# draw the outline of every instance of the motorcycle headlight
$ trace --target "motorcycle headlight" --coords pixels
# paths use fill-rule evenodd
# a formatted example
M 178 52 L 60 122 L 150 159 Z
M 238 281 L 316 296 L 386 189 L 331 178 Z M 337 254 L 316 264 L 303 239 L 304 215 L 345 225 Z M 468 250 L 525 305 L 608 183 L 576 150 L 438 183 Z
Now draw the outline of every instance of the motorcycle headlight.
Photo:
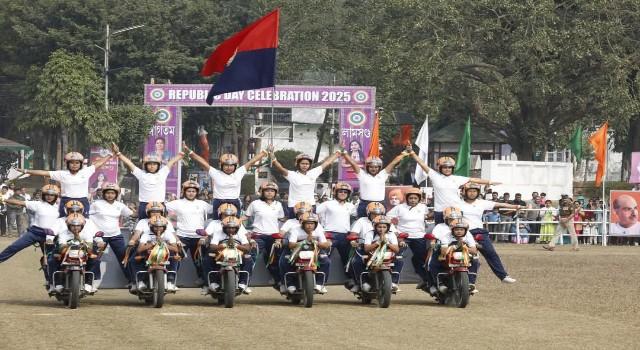
M 70 250 L 68 253 L 68 257 L 70 258 L 79 259 L 81 256 L 81 251 L 79 250 Z
M 299 258 L 302 259 L 309 260 L 313 258 L 314 256 L 314 252 L 312 251 L 301 251 L 299 254 Z
M 457 260 L 463 260 L 464 258 L 464 256 L 463 252 L 454 252 L 453 254 L 453 258 Z

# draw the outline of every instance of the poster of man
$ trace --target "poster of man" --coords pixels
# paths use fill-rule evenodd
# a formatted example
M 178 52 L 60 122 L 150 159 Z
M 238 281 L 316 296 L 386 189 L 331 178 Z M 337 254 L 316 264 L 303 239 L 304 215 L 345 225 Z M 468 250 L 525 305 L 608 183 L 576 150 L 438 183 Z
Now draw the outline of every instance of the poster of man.
M 404 194 L 408 189 L 413 188 L 410 186 L 388 186 L 385 188 L 386 194 L 386 202 L 384 203 L 387 211 L 400 204 L 404 203 L 405 199 Z
M 640 201 L 640 192 L 624 191 L 611 191 L 610 197 L 611 201 L 610 205 L 611 211 L 610 226 L 609 235 L 614 236 L 640 236 L 640 224 L 638 221 L 638 204 Z

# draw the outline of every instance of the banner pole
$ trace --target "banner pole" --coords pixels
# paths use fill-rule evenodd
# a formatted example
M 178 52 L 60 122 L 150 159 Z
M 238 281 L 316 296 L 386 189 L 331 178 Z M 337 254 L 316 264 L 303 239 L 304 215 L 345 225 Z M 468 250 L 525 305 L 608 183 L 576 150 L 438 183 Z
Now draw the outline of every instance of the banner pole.
M 608 233 L 607 216 L 607 211 L 608 203 L 606 199 L 606 190 L 605 192 L 607 174 L 608 164 L 608 150 L 609 148 L 607 135 L 605 135 L 605 141 L 606 139 L 605 145 L 606 149 L 605 150 L 605 160 L 603 180 L 602 185 L 603 213 L 603 217 L 602 221 L 603 229 L 602 246 L 607 246 Z

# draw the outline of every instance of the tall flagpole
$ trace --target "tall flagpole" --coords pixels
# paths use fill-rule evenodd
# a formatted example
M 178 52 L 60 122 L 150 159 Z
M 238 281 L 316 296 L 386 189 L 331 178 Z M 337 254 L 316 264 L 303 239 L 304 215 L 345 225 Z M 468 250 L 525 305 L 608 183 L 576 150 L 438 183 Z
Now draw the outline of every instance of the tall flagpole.
M 605 159 L 604 172 L 602 186 L 603 213 L 602 226 L 603 224 L 603 230 L 602 247 L 607 245 L 608 232 L 607 217 L 607 213 L 608 203 L 606 199 L 606 190 L 605 192 L 607 174 L 608 164 L 608 135 L 605 134 Z

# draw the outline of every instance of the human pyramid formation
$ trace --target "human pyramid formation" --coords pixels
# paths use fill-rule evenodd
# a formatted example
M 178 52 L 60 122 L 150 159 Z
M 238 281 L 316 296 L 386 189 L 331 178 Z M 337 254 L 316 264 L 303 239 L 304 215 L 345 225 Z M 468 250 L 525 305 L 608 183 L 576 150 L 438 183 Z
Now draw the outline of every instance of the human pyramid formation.
M 433 295 L 448 288 L 437 283 L 437 276 L 443 269 L 442 258 L 456 245 L 465 244 L 472 255 L 483 254 L 493 272 L 505 283 L 516 282 L 506 272 L 482 225 L 482 212 L 498 207 L 517 209 L 521 206 L 478 199 L 481 184 L 498 184 L 487 180 L 453 175 L 455 161 L 447 156 L 437 160 L 438 170 L 431 169 L 409 146 L 384 167 L 380 157 L 367 157 L 363 170 L 346 152 L 336 152 L 312 169 L 312 158 L 304 153 L 296 156 L 294 170 L 284 168 L 278 161 L 271 145 L 241 166 L 235 154 L 223 154 L 220 158 L 220 168 L 216 169 L 183 143 L 183 151 L 165 165 L 156 155 L 144 156 L 141 169 L 120 152 L 117 145 L 112 144 L 112 155 L 83 168 L 84 157 L 75 151 L 65 155 L 66 171 L 20 170 L 24 173 L 49 177 L 62 186 L 49 185 L 43 186 L 41 200 L 26 201 L 6 200 L 10 204 L 23 206 L 35 212 L 35 219 L 27 231 L 0 254 L 1 263 L 28 246 L 38 243 L 46 257 L 43 261 L 47 288 L 50 294 L 59 293 L 64 286 L 53 274 L 60 269 L 60 259 L 72 238 L 78 238 L 93 248 L 88 260 L 84 289 L 88 293 L 95 293 L 95 281 L 100 279 L 99 259 L 102 251 L 109 245 L 115 254 L 132 293 L 148 288 L 148 281 L 136 278 L 138 272 L 146 270 L 145 262 L 155 246 L 161 242 L 168 247 L 170 254 L 167 270 L 178 271 L 181 257 L 188 253 L 194 262 L 203 294 L 215 293 L 221 287 L 219 274 L 209 274 L 220 268 L 215 259 L 231 242 L 243 254 L 241 269 L 249 273 L 239 276 L 238 287 L 245 294 L 252 293 L 249 284 L 255 260 L 261 255 L 273 280 L 273 287 L 283 294 L 294 293 L 298 287 L 294 281 L 286 281 L 294 269 L 291 257 L 305 242 L 313 241 L 322 252 L 317 258 L 316 293 L 323 294 L 330 269 L 330 253 L 337 250 L 348 277 L 345 286 L 354 293 L 369 289 L 370 281 L 360 280 L 367 260 L 383 243 L 385 248 L 399 256 L 408 248 L 413 252 L 412 265 L 421 280 L 417 287 Z M 101 187 L 102 198 L 90 204 L 88 198 L 88 182 L 91 175 L 111 157 L 118 157 L 139 181 L 138 222 L 128 243 L 120 232 L 120 219 L 134 214 L 119 200 L 120 186 L 108 182 Z M 386 179 L 404 157 L 411 157 L 424 169 L 433 184 L 436 228 L 425 237 L 425 219 L 428 211 L 419 188 L 410 189 L 405 195 L 405 202 L 386 212 L 383 205 Z M 197 199 L 200 187 L 197 182 L 187 181 L 182 184 L 180 199 L 165 203 L 166 181 L 172 166 L 186 155 L 206 170 L 213 181 L 213 203 Z M 286 209 L 277 199 L 279 187 L 273 182 L 265 182 L 259 188 L 259 198 L 243 209 L 239 199 L 242 179 L 249 169 L 269 155 L 272 168 L 289 180 L 289 196 Z M 349 184 L 340 181 L 334 186 L 333 199 L 316 206 L 314 195 L 316 180 L 340 156 L 350 165 L 359 182 L 360 202 L 356 208 L 349 200 L 352 190 Z M 472 260 L 469 279 L 472 295 L 479 291 L 475 287 L 478 259 Z M 402 260 L 398 258 L 393 267 L 392 288 L 397 292 Z M 167 290 L 177 291 L 175 277 L 168 274 Z M 165 217 L 168 211 L 174 212 L 178 220 L 175 228 Z M 248 233 L 242 222 L 252 219 L 253 231 Z M 213 220 L 205 227 L 208 214 Z

